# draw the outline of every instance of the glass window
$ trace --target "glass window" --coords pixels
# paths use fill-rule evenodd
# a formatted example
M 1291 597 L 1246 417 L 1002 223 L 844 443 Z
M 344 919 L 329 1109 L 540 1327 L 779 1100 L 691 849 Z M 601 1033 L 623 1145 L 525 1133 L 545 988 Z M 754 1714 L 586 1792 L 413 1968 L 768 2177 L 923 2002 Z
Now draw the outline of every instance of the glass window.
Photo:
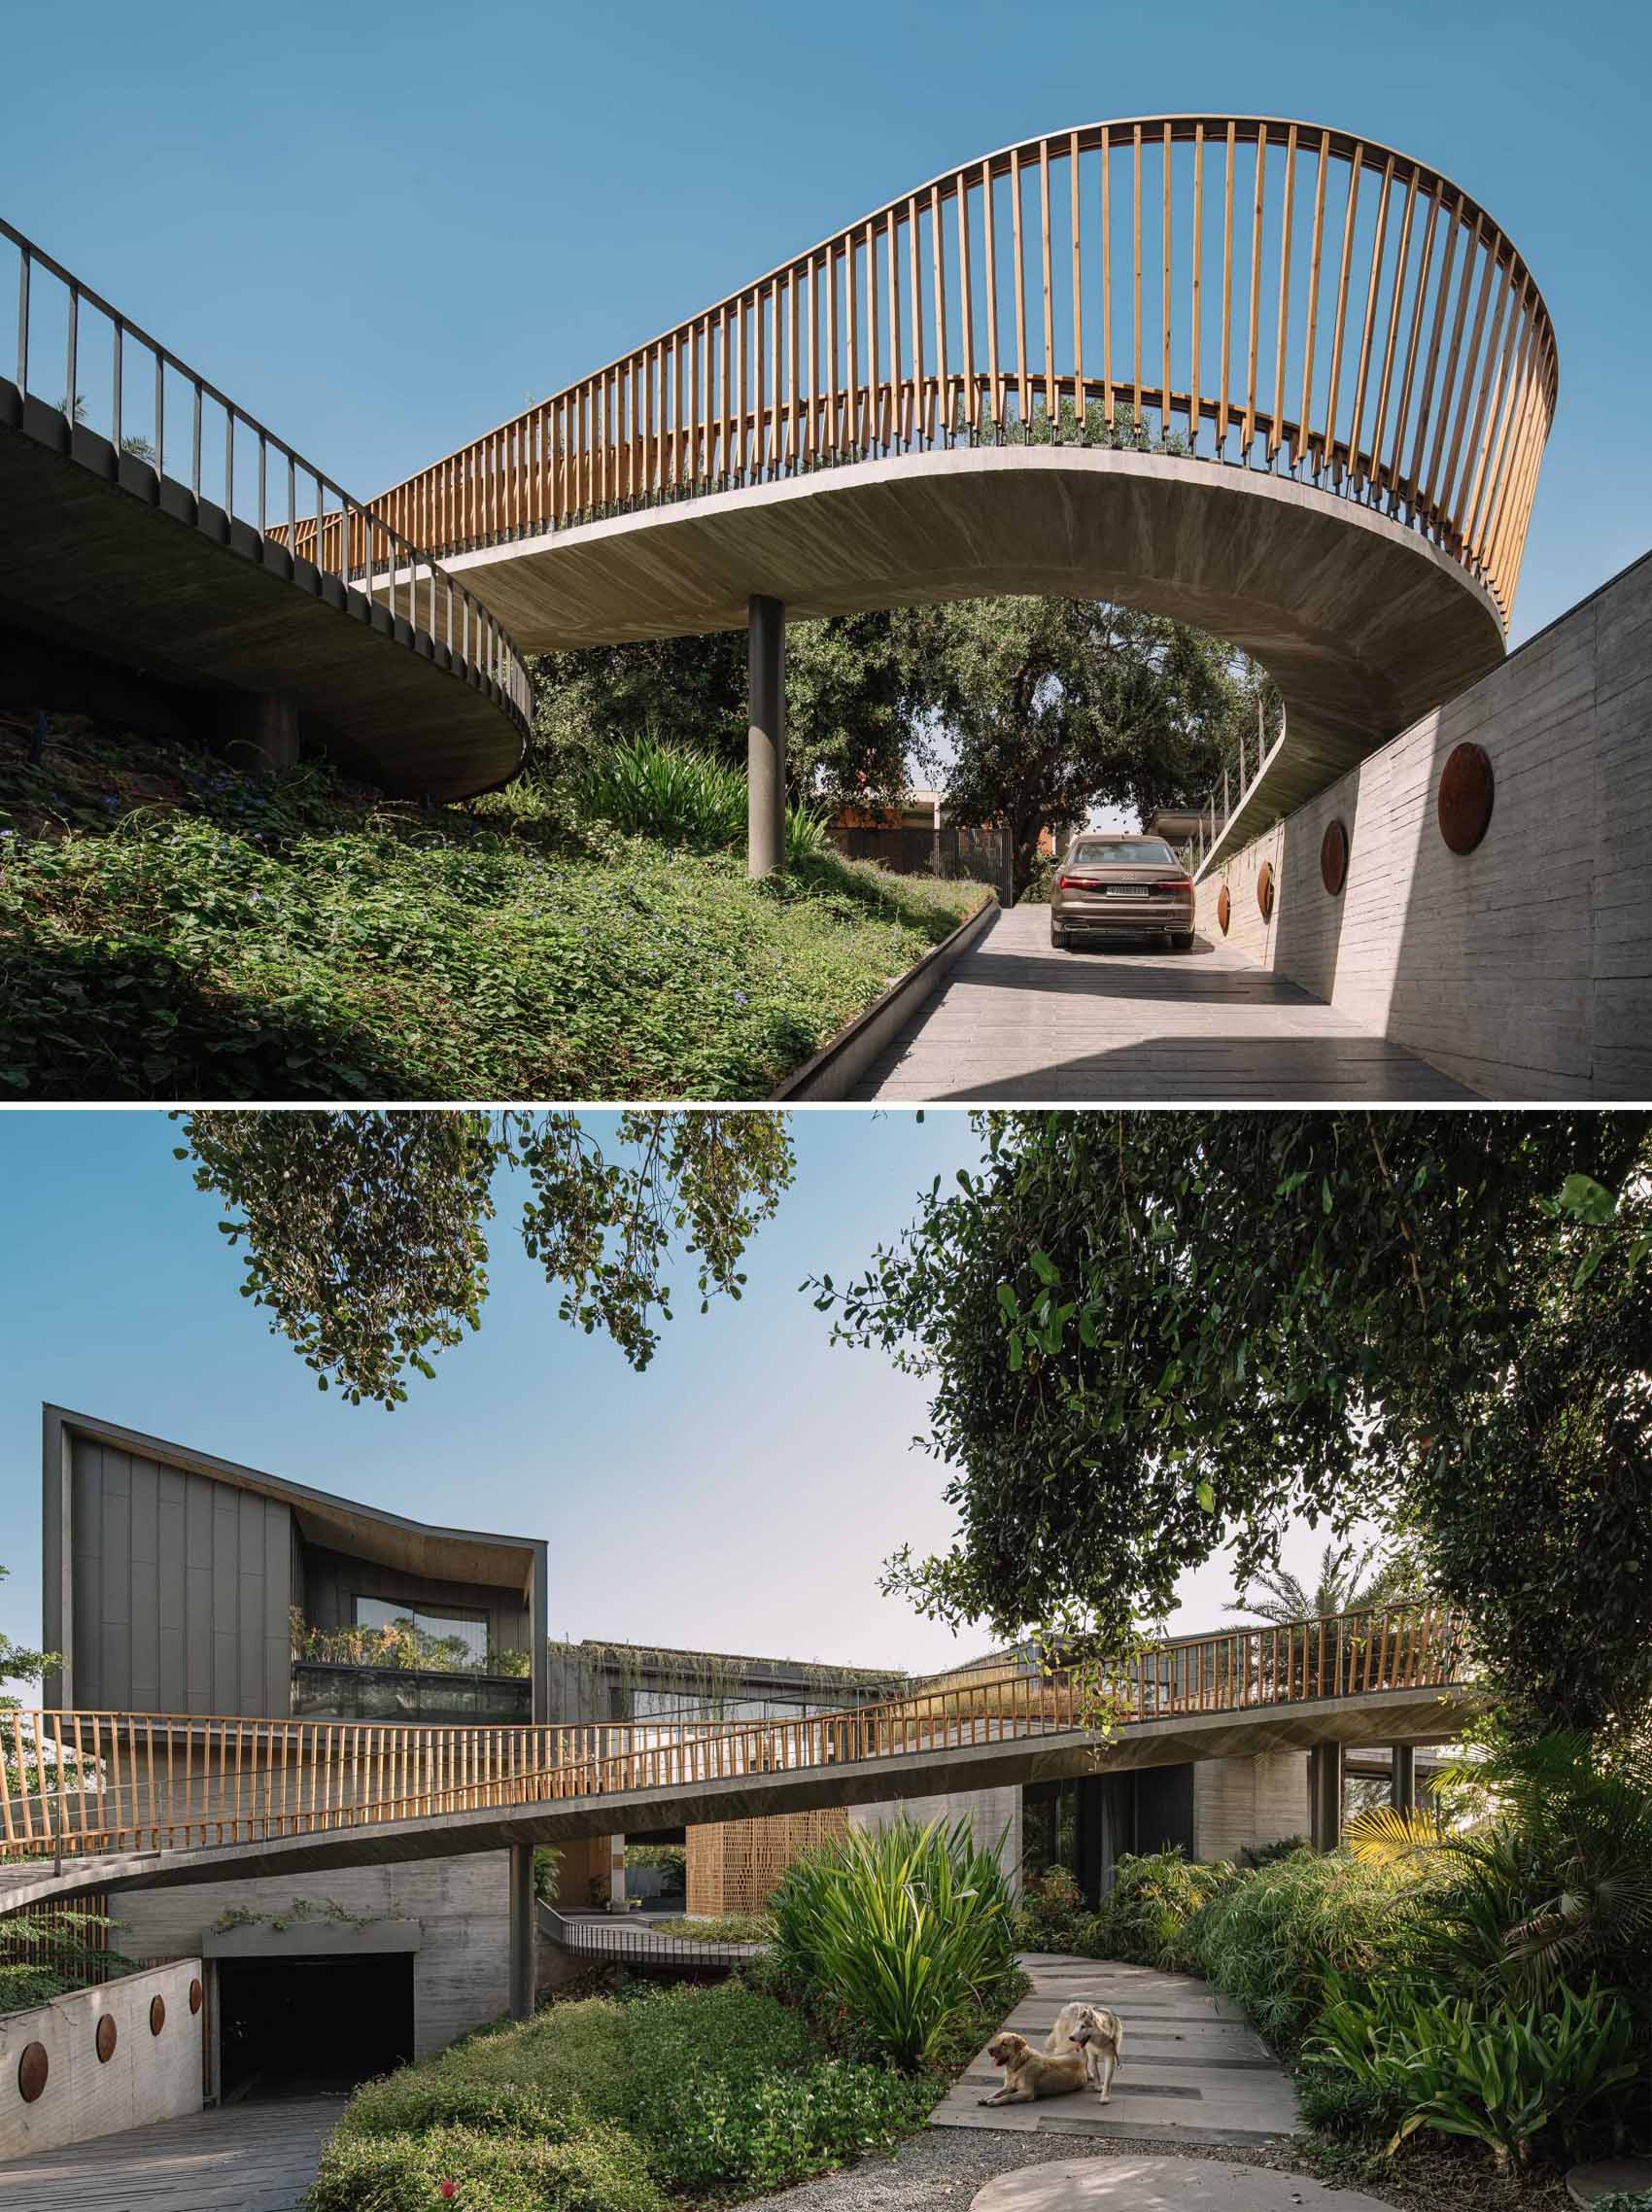
M 359 1596 L 355 1600 L 356 1625 L 382 1630 L 408 1622 L 421 1640 L 420 1660 L 425 1666 L 485 1668 L 488 1647 L 487 1619 L 441 1611 L 400 1602 Z
M 1116 842 L 1089 840 L 1076 843 L 1066 856 L 1067 865 L 1143 864 L 1180 869 L 1181 863 L 1163 841 L 1154 838 Z

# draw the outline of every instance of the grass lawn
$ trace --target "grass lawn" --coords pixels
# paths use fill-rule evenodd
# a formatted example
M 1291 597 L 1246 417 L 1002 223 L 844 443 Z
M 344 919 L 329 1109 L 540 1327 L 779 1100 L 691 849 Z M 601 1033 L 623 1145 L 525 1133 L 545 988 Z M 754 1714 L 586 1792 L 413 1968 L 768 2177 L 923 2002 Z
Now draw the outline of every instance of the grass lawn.
M 770 1943 L 774 1937 L 774 1923 L 767 1914 L 730 1914 L 718 1917 L 691 1918 L 684 1916 L 655 1920 L 648 1924 L 658 1933 L 686 1941 L 746 1943 Z
M 207 754 L 60 724 L 32 767 L 23 728 L 0 718 L 0 1094 L 20 1098 L 388 1099 L 735 1098 L 763 1096 L 984 900 L 980 884 L 899 878 L 833 856 L 802 864 L 778 886 L 749 884 L 740 853 L 698 851 L 569 825 L 528 784 L 460 808 L 398 803 L 308 766 L 266 781 L 243 778 Z

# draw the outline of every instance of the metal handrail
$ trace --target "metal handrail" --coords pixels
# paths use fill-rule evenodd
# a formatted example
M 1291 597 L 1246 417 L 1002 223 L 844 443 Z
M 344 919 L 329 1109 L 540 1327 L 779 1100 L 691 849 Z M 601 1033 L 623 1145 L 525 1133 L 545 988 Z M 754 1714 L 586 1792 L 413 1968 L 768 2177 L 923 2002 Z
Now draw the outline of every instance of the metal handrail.
M 1087 443 L 1093 407 L 1105 440 L 1279 473 L 1372 507 L 1417 531 L 1484 586 L 1507 628 L 1541 454 L 1558 395 L 1558 355 L 1546 306 L 1526 262 L 1485 210 L 1436 169 L 1359 135 L 1280 118 L 1174 115 L 1098 123 L 1012 146 L 931 180 L 391 489 L 376 504 L 421 539 L 449 551 L 492 545 L 673 500 L 797 476 L 824 467 L 984 442 Z
M 42 398 L 30 386 L 31 341 L 37 315 L 33 282 L 38 269 L 67 290 L 63 396 L 45 402 L 62 414 L 70 433 L 82 425 L 83 308 L 89 308 L 106 320 L 111 332 L 110 442 L 118 453 L 147 461 L 163 476 L 167 452 L 166 371 L 171 370 L 189 386 L 188 489 L 202 501 L 208 404 L 223 412 L 223 509 L 227 518 L 254 526 L 264 540 L 362 591 L 371 606 L 382 597 L 390 617 L 419 629 L 419 600 L 425 598 L 425 632 L 491 679 L 525 727 L 533 712 L 533 685 L 525 660 L 497 617 L 441 568 L 433 557 L 343 487 L 2 217 L 0 233 L 18 250 L 19 265 L 16 314 L 17 385 L 23 397 Z M 153 439 L 134 432 L 127 397 L 126 348 L 130 341 L 153 362 Z M 236 428 L 256 438 L 256 509 L 242 513 L 237 506 Z M 275 505 L 285 509 L 285 521 L 271 520 L 271 462 L 278 479 L 285 473 L 285 499 L 277 484 Z M 314 487 L 314 514 L 300 513 L 299 482 Z M 243 472 L 239 495 L 247 501 L 247 478 Z

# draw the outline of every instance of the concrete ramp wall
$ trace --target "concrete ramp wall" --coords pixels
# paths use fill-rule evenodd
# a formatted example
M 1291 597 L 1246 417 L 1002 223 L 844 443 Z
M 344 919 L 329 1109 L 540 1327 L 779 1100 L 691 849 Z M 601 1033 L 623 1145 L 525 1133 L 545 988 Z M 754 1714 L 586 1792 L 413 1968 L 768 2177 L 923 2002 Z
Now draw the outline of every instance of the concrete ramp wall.
M 1549 627 L 1467 691 L 1423 718 L 1312 801 L 1200 878 L 1197 925 L 1212 941 L 1231 944 L 1489 1098 L 1630 1100 L 1652 1094 L 1652 907 L 1641 858 L 1652 830 L 1652 554 Z M 1476 849 L 1460 855 L 1444 844 L 1437 815 L 1441 774 L 1456 746 L 1482 746 L 1496 778 L 1491 823 Z M 1349 835 L 1347 881 L 1334 895 L 1322 881 L 1322 841 L 1337 820 Z M 1264 864 L 1273 870 L 1272 920 L 1261 914 L 1256 890 Z M 1228 931 L 1219 924 L 1219 893 L 1229 896 Z
M 203 2101 L 203 2012 L 201 1960 L 190 1956 L 0 2017 L 0 2160 L 61 2147 L 153 2122 L 198 2113 Z

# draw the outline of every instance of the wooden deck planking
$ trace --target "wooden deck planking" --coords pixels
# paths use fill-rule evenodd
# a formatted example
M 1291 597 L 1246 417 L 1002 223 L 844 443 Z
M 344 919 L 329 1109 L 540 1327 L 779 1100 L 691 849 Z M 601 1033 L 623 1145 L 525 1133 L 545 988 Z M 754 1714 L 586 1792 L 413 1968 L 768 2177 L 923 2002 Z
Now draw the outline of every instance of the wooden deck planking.
M 316 2175 L 322 2146 L 345 2105 L 340 2095 L 224 2107 L 0 2163 L 0 2206 L 22 2212 L 293 2212 Z

